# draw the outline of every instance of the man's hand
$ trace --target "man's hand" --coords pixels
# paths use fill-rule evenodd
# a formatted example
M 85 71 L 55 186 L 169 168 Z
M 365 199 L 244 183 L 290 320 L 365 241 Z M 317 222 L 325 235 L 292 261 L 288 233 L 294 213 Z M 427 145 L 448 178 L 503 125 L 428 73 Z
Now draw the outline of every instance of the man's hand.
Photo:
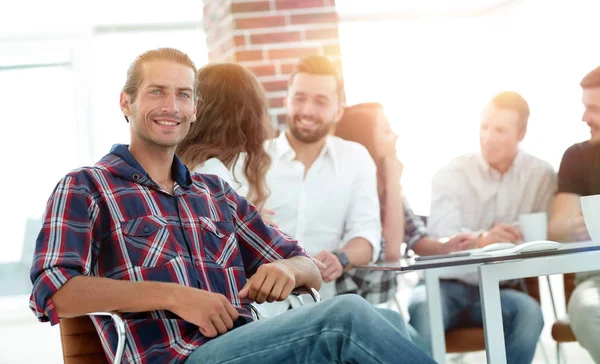
M 175 291 L 174 307 L 168 309 L 176 314 L 184 320 L 193 324 L 199 326 L 200 332 L 206 337 L 211 338 L 225 333 L 233 327 L 233 323 L 239 316 L 238 312 L 224 295 L 190 287 L 180 286 Z
M 317 265 L 320 271 L 322 278 L 324 282 L 329 282 L 333 281 L 342 275 L 343 271 L 343 267 L 338 258 L 332 253 L 324 250 L 319 253 L 312 258 L 322 263 L 322 265 Z
M 276 261 L 274 262 L 261 265 L 253 276 L 249 278 L 245 286 L 238 292 L 238 297 L 243 299 L 246 298 L 254 302 L 259 303 L 279 301 L 285 300 L 296 286 L 296 277 L 292 268 L 283 261 Z
M 515 243 L 523 239 L 523 237 L 519 229 L 513 225 L 501 223 L 496 223 L 492 229 L 482 234 L 479 240 L 478 245 L 479 247 L 483 247 L 494 243 L 501 242 L 510 242 Z
M 453 236 L 446 242 L 444 244 L 445 253 L 450 253 L 452 252 L 476 248 L 477 242 L 475 236 L 471 233 L 461 233 Z
M 591 238 L 585 224 L 584 219 L 582 214 L 569 218 L 568 223 L 568 229 L 573 240 L 574 241 L 586 241 L 591 240 Z

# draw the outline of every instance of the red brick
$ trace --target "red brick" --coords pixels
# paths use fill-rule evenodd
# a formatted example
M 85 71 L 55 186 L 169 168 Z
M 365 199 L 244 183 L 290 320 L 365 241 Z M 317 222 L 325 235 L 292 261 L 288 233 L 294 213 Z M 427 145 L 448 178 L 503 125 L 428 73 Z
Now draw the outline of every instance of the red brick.
M 268 103 L 270 108 L 280 108 L 284 106 L 284 97 L 278 97 L 274 98 L 270 98 L 268 99 Z
M 275 75 L 276 71 L 275 69 L 275 65 L 271 64 L 269 65 L 261 65 L 248 67 L 250 71 L 254 73 L 254 75 L 258 77 L 267 76 L 271 76 Z
M 264 82 L 262 83 L 264 88 L 266 92 L 270 92 L 283 91 L 287 90 L 287 84 L 288 84 L 287 80 L 283 80 L 279 81 L 270 81 Z
M 248 51 L 237 51 L 235 56 L 237 62 L 254 61 L 263 59 L 263 52 L 260 50 L 252 50 Z
M 235 3 L 231 4 L 231 13 L 242 13 L 262 11 L 266 11 L 270 10 L 270 1 L 256 1 L 254 2 L 249 2 Z
M 251 44 L 268 44 L 275 43 L 298 42 L 301 40 L 301 32 L 277 32 L 279 33 L 274 33 L 254 34 L 250 35 Z
M 337 56 L 341 54 L 340 45 L 338 44 L 334 44 L 336 45 L 328 45 L 324 46 L 324 51 L 325 55 L 330 56 Z
M 281 74 L 285 75 L 290 74 L 293 72 L 295 65 L 294 63 L 290 63 L 286 64 L 281 64 Z
M 245 36 L 239 35 L 238 35 L 234 37 L 234 43 L 236 47 L 245 46 L 246 44 Z
M 266 28 L 273 27 L 279 27 L 285 25 L 285 16 L 267 16 L 265 17 L 260 17 L 244 18 L 236 19 L 236 28 L 239 29 Z
M 319 8 L 325 6 L 325 0 L 275 0 L 275 6 L 276 10 L 287 10 L 291 9 L 312 8 Z
M 299 58 L 308 56 L 313 55 L 318 55 L 319 53 L 317 48 L 312 47 L 310 48 L 296 48 L 276 49 L 268 50 L 268 59 L 278 59 L 295 58 Z
M 338 29 L 336 28 L 328 28 L 326 29 L 307 30 L 306 33 L 306 39 L 309 40 L 313 40 L 334 39 L 338 39 L 339 37 Z
M 291 15 L 291 24 L 313 24 L 334 23 L 338 23 L 338 16 L 336 12 L 332 12 L 328 13 L 312 14 L 307 14 Z

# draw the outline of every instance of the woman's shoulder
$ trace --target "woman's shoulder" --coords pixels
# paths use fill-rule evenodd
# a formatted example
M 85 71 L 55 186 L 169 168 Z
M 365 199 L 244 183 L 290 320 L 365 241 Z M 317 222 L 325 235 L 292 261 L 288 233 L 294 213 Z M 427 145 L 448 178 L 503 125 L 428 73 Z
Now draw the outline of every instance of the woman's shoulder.
M 227 182 L 228 184 L 233 185 L 233 178 L 231 173 L 223 163 L 219 159 L 215 158 L 210 158 L 200 165 L 196 167 L 193 171 L 194 173 L 209 174 L 216 175 Z

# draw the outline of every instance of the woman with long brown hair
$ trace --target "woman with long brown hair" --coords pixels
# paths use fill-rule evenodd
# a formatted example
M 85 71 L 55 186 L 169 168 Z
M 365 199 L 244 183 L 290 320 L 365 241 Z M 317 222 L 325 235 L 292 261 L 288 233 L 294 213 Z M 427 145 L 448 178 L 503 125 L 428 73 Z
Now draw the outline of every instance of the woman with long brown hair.
M 265 150 L 265 142 L 273 136 L 274 130 L 268 114 L 267 104 L 263 88 L 251 72 L 241 65 L 229 63 L 207 65 L 199 70 L 198 76 L 196 121 L 192 124 L 188 134 L 177 149 L 177 155 L 190 170 L 201 173 L 216 174 L 235 187 L 236 177 L 230 172 L 239 160 L 243 164 L 241 169 L 248 187 L 247 198 L 260 209 L 268 197 L 268 188 L 266 182 L 266 176 L 271 164 L 270 156 Z

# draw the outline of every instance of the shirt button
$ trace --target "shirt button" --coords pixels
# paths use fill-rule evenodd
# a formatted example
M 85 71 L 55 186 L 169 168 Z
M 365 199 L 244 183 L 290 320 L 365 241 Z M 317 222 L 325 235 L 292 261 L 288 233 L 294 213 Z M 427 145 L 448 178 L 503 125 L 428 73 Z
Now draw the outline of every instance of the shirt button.
M 136 181 L 140 178 L 139 174 L 135 173 L 137 174 L 133 174 L 132 177 L 134 180 L 135 181 Z
M 150 231 L 149 226 L 148 228 L 147 226 L 143 228 L 143 232 L 146 233 L 148 233 Z

